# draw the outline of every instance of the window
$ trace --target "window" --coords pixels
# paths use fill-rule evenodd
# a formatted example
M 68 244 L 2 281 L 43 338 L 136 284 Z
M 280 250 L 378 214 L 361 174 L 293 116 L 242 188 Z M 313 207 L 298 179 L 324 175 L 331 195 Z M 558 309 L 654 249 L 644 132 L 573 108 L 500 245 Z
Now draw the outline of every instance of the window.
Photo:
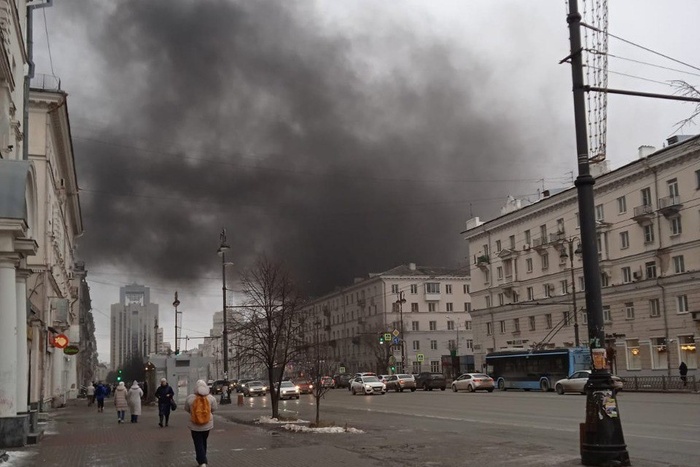
M 516 248 L 515 243 L 515 236 L 513 235 L 512 234 L 509 238 L 509 245 L 511 250 L 513 250 Z
M 550 296 L 551 289 L 550 284 L 543 284 L 543 294 L 545 298 L 549 298 Z
M 501 320 L 500 322 L 499 320 L 500 332 L 502 334 L 506 332 L 506 324 L 505 320 Z
M 626 302 L 625 305 L 625 316 L 627 320 L 632 320 L 635 318 L 634 313 L 634 306 L 633 302 Z
M 580 217 L 579 212 L 577 212 L 575 213 L 576 223 L 576 227 L 577 229 L 580 228 Z
M 672 257 L 672 259 L 674 267 L 674 272 L 677 274 L 685 272 L 684 263 L 684 257 L 681 255 L 677 256 Z
M 414 302 L 412 302 L 411 305 L 411 312 L 419 312 L 419 304 Z
M 585 279 L 583 276 L 579 276 L 579 290 L 581 291 L 585 291 Z
M 695 172 L 696 178 L 696 189 L 700 190 L 700 170 L 696 170 Z
M 641 370 L 641 353 L 638 339 L 627 339 L 625 342 L 627 358 L 627 370 Z
M 470 293 L 470 286 L 468 284 L 464 284 L 463 287 L 463 293 L 465 294 Z
M 565 234 L 564 220 L 563 218 L 559 218 L 558 220 L 557 218 L 557 233 L 563 234 L 564 232 Z
M 453 303 L 449 302 L 447 303 L 446 304 L 446 311 L 450 312 L 453 311 Z
M 493 330 L 492 323 L 488 322 L 486 324 L 486 334 L 490 336 L 491 335 L 493 335 Z
M 496 253 L 498 253 L 500 252 L 502 248 L 501 247 L 501 242 L 500 240 L 496 240 Z
M 472 350 L 473 350 L 473 339 L 465 339 L 465 344 L 467 349 Z
M 498 296 L 498 301 L 500 306 L 503 306 L 505 303 L 505 298 L 503 293 L 499 293 Z
M 581 323 L 585 325 L 587 324 L 587 318 L 588 318 L 586 309 L 581 309 L 580 312 L 581 319 Z
M 626 204 L 626 196 L 622 196 L 618 198 L 617 197 L 618 214 L 622 214 L 627 212 Z
M 469 312 L 471 311 L 471 303 L 469 302 L 465 302 L 464 305 L 464 311 Z
M 542 244 L 546 244 L 548 242 L 547 235 L 547 228 L 546 224 L 540 226 L 540 235 L 542 242 Z
M 647 206 L 653 206 L 652 202 L 651 191 L 649 187 L 648 187 L 641 190 L 642 205 Z
M 412 321 L 411 323 L 411 327 L 412 331 L 418 331 L 420 330 L 419 321 Z
M 679 216 L 675 216 L 670 219 L 670 223 L 671 235 L 674 236 L 680 235 L 682 232 L 681 217 Z
M 436 310 L 436 304 L 435 302 L 432 302 L 428 303 L 428 311 L 431 312 L 435 312 Z
M 659 299 L 650 299 L 649 302 L 650 317 L 660 317 L 660 304 Z
M 430 349 L 433 350 L 437 350 L 437 340 L 431 340 L 430 343 Z
M 395 303 L 392 303 L 392 311 L 397 313 L 400 312 L 400 305 L 401 304 L 393 302 Z
M 529 330 L 531 331 L 535 331 L 536 329 L 536 317 L 534 316 L 530 316 L 529 319 Z
M 445 293 L 448 294 L 452 294 L 452 285 L 450 284 L 446 284 L 445 287 Z
M 440 283 L 426 283 L 426 293 L 429 294 L 439 294 L 440 292 Z
M 679 202 L 680 196 L 678 182 L 676 178 L 675 178 L 668 181 L 667 182 L 669 196 L 673 198 L 675 202 Z
M 561 294 L 564 295 L 568 294 L 568 280 L 565 279 L 565 280 L 560 281 Z
M 629 248 L 629 232 L 627 231 L 622 231 L 624 232 L 620 232 L 620 249 L 625 249 Z
M 680 295 L 676 297 L 677 311 L 677 313 L 687 313 L 688 311 L 688 300 L 687 295 Z
M 552 327 L 552 314 L 550 313 L 548 313 L 546 314 L 545 315 L 546 329 L 551 329 Z
M 471 330 L 472 328 L 472 322 L 471 320 L 467 320 L 466 322 L 465 320 L 465 329 L 467 330 Z
M 497 278 L 498 280 L 502 280 L 503 278 L 503 267 L 499 266 L 497 268 Z
M 613 321 L 612 320 L 611 311 L 610 306 L 603 306 L 603 312 L 604 322 L 608 323 Z
M 689 369 L 697 369 L 698 363 L 696 344 L 693 335 L 685 335 L 683 336 L 679 336 L 678 340 L 679 344 L 680 351 L 679 353 L 681 361 L 684 361 Z
M 563 312 L 562 313 L 562 322 L 564 326 L 569 326 L 570 324 L 570 320 L 571 320 L 569 311 L 565 311 Z
M 431 361 L 430 364 L 431 372 L 433 373 L 437 373 L 441 372 L 441 370 L 440 366 L 441 362 L 439 360 L 437 361 Z
M 515 291 L 513 291 L 512 294 L 512 303 L 518 303 L 519 301 L 519 293 Z
M 431 331 L 435 331 L 437 329 L 436 322 L 437 321 L 429 321 L 429 330 Z
M 452 320 L 448 320 L 447 323 L 447 330 L 455 330 L 455 322 Z
M 526 267 L 527 273 L 532 273 L 533 271 L 533 262 L 532 258 L 527 258 L 526 261 Z
M 393 294 L 398 294 L 399 292 L 399 285 L 397 284 L 392 284 L 391 286 L 391 290 Z
M 542 269 L 545 270 L 548 268 L 549 264 L 548 258 L 548 254 L 546 253 L 542 255 L 541 256 L 541 261 Z
M 666 344 L 666 339 L 663 337 L 655 337 L 651 339 L 650 347 L 651 345 L 651 365 L 652 369 L 668 369 L 668 350 Z
M 624 267 L 621 269 L 622 273 L 622 282 L 624 283 L 628 283 L 632 282 L 632 277 L 631 268 L 629 267 Z
M 604 206 L 603 204 L 599 204 L 595 206 L 595 220 L 599 222 L 605 221 L 604 220 Z
M 527 245 L 531 245 L 531 234 L 530 230 L 526 230 L 524 233 L 525 243 Z M 700 188 L 700 175 L 699 177 L 699 182 L 698 180 L 699 190 Z
M 417 284 L 411 284 L 410 287 L 410 293 L 413 294 L 417 294 L 418 286 Z
M 527 297 L 528 301 L 533 301 L 534 299 L 534 288 L 532 287 L 527 287 Z
M 420 341 L 416 340 L 415 339 L 412 343 L 412 348 L 414 351 L 419 350 L 420 350 Z
M 653 261 L 645 263 L 646 277 L 648 279 L 652 279 L 656 278 L 656 265 L 655 261 Z
M 490 308 L 491 306 L 491 298 L 490 296 L 486 296 L 485 298 L 485 302 L 486 308 Z
M 412 364 L 412 373 L 417 374 L 421 372 L 422 370 L 422 362 L 413 361 Z
M 520 327 L 519 318 L 515 318 L 514 320 L 513 318 L 513 323 L 514 331 L 512 332 L 520 332 Z

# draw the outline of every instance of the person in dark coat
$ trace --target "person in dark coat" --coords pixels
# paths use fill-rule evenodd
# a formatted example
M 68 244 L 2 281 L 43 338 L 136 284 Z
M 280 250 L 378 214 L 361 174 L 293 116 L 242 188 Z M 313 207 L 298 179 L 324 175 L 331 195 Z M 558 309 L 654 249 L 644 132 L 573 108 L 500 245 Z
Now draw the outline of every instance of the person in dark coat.
M 102 383 L 98 383 L 95 389 L 95 399 L 97 402 L 97 408 L 98 412 L 103 412 L 104 408 L 104 400 L 106 396 L 107 392 L 106 387 Z
M 159 414 L 159 427 L 168 426 L 168 424 L 174 392 L 172 388 L 168 384 L 167 379 L 163 378 L 160 381 L 160 385 L 155 392 L 155 396 L 158 402 Z M 165 425 L 162 423 L 165 422 Z
M 679 368 L 680 378 L 683 382 L 683 386 L 687 386 L 687 378 L 688 368 L 685 362 L 681 362 Z

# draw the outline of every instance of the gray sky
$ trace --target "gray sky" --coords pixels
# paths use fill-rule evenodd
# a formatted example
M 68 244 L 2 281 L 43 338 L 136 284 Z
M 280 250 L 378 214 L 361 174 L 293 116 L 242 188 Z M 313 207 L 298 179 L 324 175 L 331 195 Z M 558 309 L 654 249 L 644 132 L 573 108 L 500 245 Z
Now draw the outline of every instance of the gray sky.
M 557 63 L 569 53 L 565 3 L 560 0 L 520 1 L 276 1 L 188 0 L 63 1 L 35 15 L 36 72 L 59 76 L 68 97 L 86 234 L 79 241 L 79 256 L 88 266 L 101 360 L 109 360 L 109 304 L 118 301 L 118 287 L 136 281 L 151 287 L 153 300 L 158 303 L 166 340 L 173 340 L 172 294 L 177 289 L 184 313 L 183 334 L 200 337 L 210 328 L 212 312 L 221 308 L 221 263 L 216 255 L 221 227 L 227 227 L 232 250 L 229 287 L 235 288 L 235 276 L 260 252 L 285 260 L 308 294 L 322 294 L 359 276 L 405 263 L 455 266 L 465 261 L 466 247 L 459 233 L 470 213 L 486 219 L 493 217 L 508 194 L 534 197 L 539 187 L 556 188 L 570 185 L 575 160 L 570 66 Z M 698 54 L 700 2 L 615 0 L 610 10 L 609 32 L 700 67 Z M 690 105 L 638 98 L 609 97 L 608 156 L 614 168 L 635 159 L 638 145 L 660 146 L 691 109 Z M 698 77 L 610 58 L 609 70 L 661 81 L 684 79 L 698 85 Z M 682 67 L 610 39 L 611 54 L 677 68 Z M 668 86 L 611 74 L 610 87 L 669 93 Z

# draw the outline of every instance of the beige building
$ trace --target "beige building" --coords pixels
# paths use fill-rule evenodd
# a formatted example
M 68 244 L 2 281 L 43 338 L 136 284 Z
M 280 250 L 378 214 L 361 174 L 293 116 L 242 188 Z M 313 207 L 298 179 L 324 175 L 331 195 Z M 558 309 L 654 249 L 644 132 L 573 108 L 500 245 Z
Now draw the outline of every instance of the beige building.
M 700 138 L 675 137 L 660 151 L 648 146 L 641 147 L 638 160 L 597 177 L 595 187 L 595 206 L 605 322 L 606 344 L 613 370 L 622 375 L 677 375 L 679 363 L 684 360 L 693 375 L 697 370 L 700 314 Z M 588 343 L 582 263 L 577 253 L 579 229 L 577 192 L 571 188 L 483 223 L 476 218 L 467 222 L 466 238 L 470 246 L 475 360 L 479 368 L 487 352 L 511 347 L 574 346 L 575 328 L 578 323 L 581 345 Z M 576 309 L 574 314 L 574 288 Z
M 473 366 L 469 279 L 466 269 L 433 268 L 416 266 L 412 263 L 361 279 L 356 279 L 355 283 L 309 302 L 303 310 L 308 316 L 308 338 L 313 338 L 313 323 L 320 323 L 322 330 L 320 339 L 330 342 L 333 361 L 347 372 L 373 371 L 387 374 L 392 361 L 397 372 L 403 371 L 401 346 L 388 342 L 380 343 L 380 336 L 388 333 L 399 342 L 403 331 L 406 362 L 405 371 L 414 372 L 427 371 L 444 372 L 451 376 L 458 368 L 451 352 L 460 357 L 460 370 L 465 371 Z

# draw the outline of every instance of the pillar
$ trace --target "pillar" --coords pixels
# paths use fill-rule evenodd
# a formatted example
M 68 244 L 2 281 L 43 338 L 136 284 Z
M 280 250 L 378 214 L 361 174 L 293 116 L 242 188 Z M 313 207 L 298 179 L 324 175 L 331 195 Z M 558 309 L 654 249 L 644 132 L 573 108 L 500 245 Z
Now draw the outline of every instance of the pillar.
M 65 403 L 63 395 L 64 394 L 63 383 L 64 377 L 63 373 L 64 369 L 64 355 L 61 349 L 53 348 L 52 359 L 52 377 L 51 394 L 53 398 L 53 407 L 62 407 Z
M 0 258 L 0 323 L 1 321 L 0 331 L 0 418 L 17 416 L 17 389 L 16 385 L 17 373 L 17 309 L 15 267 L 14 261 L 4 258 Z
M 29 370 L 29 361 L 27 339 L 27 285 L 26 281 L 30 271 L 21 269 L 16 271 L 17 329 L 17 381 L 16 385 L 17 391 L 17 413 L 24 413 L 28 411 Z

